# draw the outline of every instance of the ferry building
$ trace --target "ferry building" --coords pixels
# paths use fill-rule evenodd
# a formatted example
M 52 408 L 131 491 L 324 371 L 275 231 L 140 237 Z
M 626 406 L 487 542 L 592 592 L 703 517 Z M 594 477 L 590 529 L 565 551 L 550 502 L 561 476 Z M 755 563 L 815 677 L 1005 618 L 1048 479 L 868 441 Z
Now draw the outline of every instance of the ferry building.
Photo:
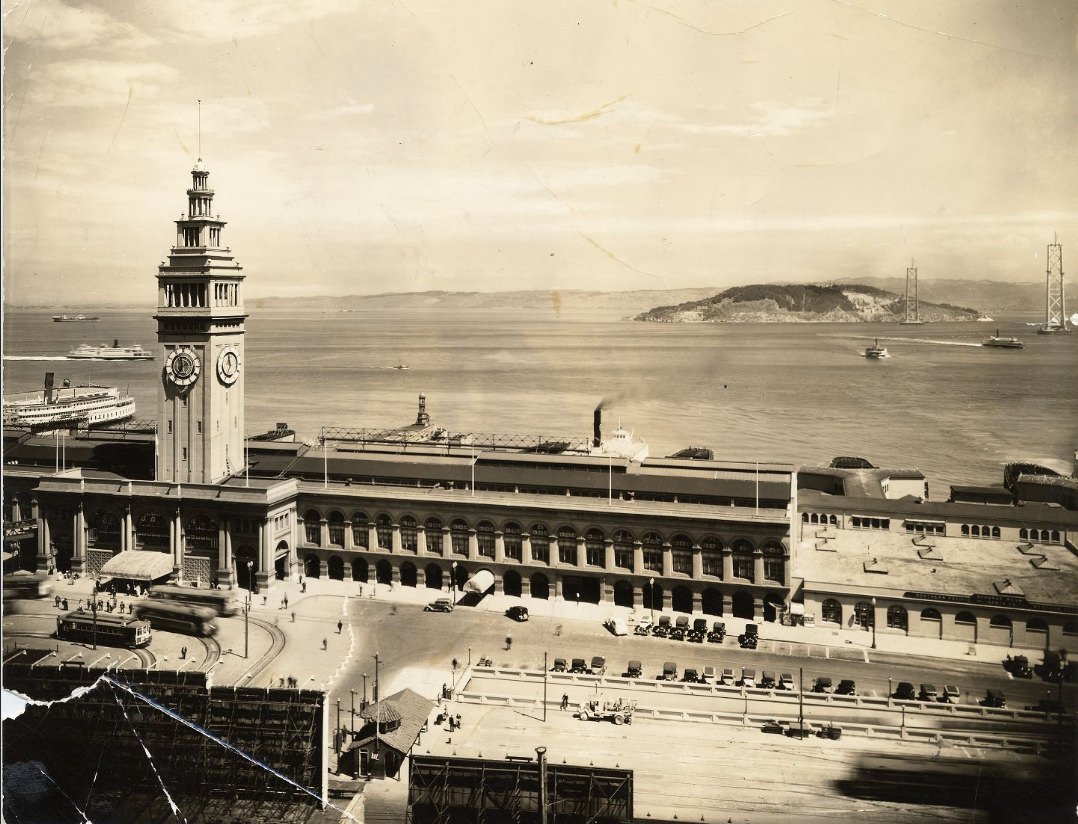
M 1078 531 L 1078 484 L 1072 476 L 1043 483 L 1022 475 L 1013 485 L 932 502 L 917 471 L 869 473 L 716 460 L 698 453 L 658 459 L 621 429 L 606 433 L 597 410 L 593 437 L 582 442 L 445 431 L 419 397 L 414 422 L 377 431 L 326 426 L 316 447 L 288 440 L 285 430 L 248 440 L 244 435 L 245 274 L 224 242 L 207 171 L 200 160 L 192 171 L 185 216 L 176 222 L 175 243 L 157 274 L 158 416 L 156 438 L 99 431 L 67 441 L 68 469 L 54 467 L 53 437 L 5 431 L 4 499 L 5 547 L 20 566 L 148 581 L 172 580 L 188 585 L 272 589 L 276 581 L 302 576 L 457 593 L 466 587 L 514 596 L 672 610 L 700 615 L 791 621 L 995 643 L 1058 645 L 1078 638 L 1076 535 Z

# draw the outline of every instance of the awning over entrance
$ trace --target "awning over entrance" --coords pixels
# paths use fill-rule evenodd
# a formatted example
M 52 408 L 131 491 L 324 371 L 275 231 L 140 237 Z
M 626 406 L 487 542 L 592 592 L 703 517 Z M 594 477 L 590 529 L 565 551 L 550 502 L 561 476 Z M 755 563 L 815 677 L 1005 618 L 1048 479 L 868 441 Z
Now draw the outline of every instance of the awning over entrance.
M 465 590 L 469 592 L 477 593 L 481 595 L 487 592 L 490 588 L 494 586 L 494 576 L 490 571 L 485 569 L 479 571 L 466 582 L 465 586 Z
M 123 552 L 109 559 L 101 568 L 101 573 L 106 576 L 141 581 L 152 581 L 170 575 L 173 571 L 173 561 L 171 555 L 161 552 L 132 550 Z
M 805 616 L 805 611 L 804 604 L 795 602 L 790 602 L 790 613 L 794 615 Z

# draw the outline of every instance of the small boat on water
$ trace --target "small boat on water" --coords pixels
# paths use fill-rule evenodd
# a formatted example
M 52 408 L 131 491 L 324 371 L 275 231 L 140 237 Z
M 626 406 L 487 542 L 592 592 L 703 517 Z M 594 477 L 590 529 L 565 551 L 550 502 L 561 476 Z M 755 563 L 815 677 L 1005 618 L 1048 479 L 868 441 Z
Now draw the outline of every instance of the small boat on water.
M 393 369 L 398 370 L 405 370 L 409 369 L 409 366 L 401 364 L 392 367 Z
M 153 352 L 135 344 L 120 346 L 118 340 L 114 340 L 113 345 L 109 347 L 105 344 L 94 346 L 83 344 L 70 351 L 68 357 L 74 359 L 116 360 L 154 360 Z
M 990 336 L 983 341 L 982 346 L 994 348 L 1019 349 L 1024 348 L 1024 343 L 1019 339 L 1015 337 L 1000 337 L 998 328 L 995 335 Z
M 881 347 L 878 342 L 878 339 L 875 339 L 874 344 L 866 348 L 865 353 L 865 357 L 868 359 L 878 359 L 889 358 L 890 356 L 886 347 Z
M 85 322 L 98 321 L 100 317 L 81 314 L 82 313 L 73 315 L 63 314 L 51 316 L 54 322 Z
M 65 380 L 61 388 L 53 388 L 53 373 L 47 373 L 43 390 L 8 394 L 3 397 L 3 427 L 26 428 L 36 430 L 81 426 L 92 426 L 124 420 L 134 416 L 136 409 L 134 397 L 121 395 L 117 388 L 92 385 L 71 386 L 69 381 Z

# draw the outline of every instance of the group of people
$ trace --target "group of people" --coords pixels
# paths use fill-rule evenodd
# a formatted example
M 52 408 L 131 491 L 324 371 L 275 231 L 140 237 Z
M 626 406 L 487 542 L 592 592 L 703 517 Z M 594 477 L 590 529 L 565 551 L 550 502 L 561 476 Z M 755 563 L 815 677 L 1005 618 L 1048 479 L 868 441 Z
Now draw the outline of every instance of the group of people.
M 78 599 L 76 609 L 79 613 L 87 610 L 111 613 L 115 611 L 119 614 L 133 614 L 134 608 L 114 596 L 108 599 Z M 56 608 L 65 611 L 69 609 L 68 599 L 56 594 L 53 599 Z

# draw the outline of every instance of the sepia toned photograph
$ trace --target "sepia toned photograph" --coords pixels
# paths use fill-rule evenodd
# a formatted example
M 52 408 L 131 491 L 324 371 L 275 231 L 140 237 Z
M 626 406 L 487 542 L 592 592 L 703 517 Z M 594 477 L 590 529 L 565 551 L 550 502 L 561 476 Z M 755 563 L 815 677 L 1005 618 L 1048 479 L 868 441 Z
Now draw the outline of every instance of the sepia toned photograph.
M 1053 824 L 1078 820 L 1078 288 L 1073 272 L 1078 236 L 1078 6 L 1068 0 L 719 0 L 501 1 L 359 0 L 3 0 L 2 366 L 3 432 L 2 819 L 9 824 L 674 824 L 834 823 Z

